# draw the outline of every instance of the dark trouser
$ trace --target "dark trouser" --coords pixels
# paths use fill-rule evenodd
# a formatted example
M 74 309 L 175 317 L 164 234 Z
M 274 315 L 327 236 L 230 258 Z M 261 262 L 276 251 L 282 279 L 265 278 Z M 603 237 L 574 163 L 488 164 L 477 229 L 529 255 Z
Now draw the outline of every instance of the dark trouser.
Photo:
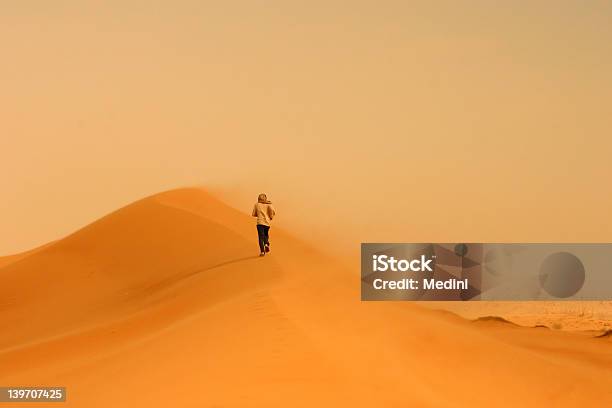
M 264 252 L 265 250 L 265 245 L 269 244 L 269 239 L 268 232 L 270 227 L 269 226 L 257 224 L 257 229 L 258 233 L 259 243 L 260 252 Z

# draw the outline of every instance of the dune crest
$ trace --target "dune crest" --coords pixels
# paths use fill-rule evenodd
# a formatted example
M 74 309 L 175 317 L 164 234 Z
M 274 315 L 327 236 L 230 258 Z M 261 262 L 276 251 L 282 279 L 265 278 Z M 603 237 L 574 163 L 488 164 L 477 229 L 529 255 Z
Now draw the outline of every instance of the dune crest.
M 0 267 L 0 318 L 11 330 L 0 336 L 0 382 L 8 384 L 44 384 L 68 386 L 68 407 L 187 406 L 459 406 L 604 406 L 612 402 L 612 357 L 609 343 L 558 332 L 521 328 L 506 324 L 472 324 L 453 315 L 427 310 L 409 303 L 359 301 L 359 276 L 295 238 L 272 227 L 272 255 L 259 259 L 254 224 L 248 214 L 230 208 L 200 189 L 178 189 L 145 198 L 108 215 L 52 245 Z

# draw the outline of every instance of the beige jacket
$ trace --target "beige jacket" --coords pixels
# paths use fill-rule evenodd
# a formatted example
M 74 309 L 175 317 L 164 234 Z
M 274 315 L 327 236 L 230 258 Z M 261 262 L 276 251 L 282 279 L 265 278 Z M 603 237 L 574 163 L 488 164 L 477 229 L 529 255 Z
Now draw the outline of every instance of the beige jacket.
M 257 218 L 257 224 L 262 225 L 270 226 L 270 221 L 274 218 L 275 214 L 275 208 L 270 204 L 257 202 L 255 205 L 252 212 L 252 216 Z

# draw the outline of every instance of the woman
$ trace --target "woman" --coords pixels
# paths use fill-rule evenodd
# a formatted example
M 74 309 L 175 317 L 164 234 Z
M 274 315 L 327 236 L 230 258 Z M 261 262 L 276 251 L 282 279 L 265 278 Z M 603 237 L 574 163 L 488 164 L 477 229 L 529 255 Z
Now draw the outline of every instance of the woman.
M 269 235 L 270 223 L 275 215 L 275 210 L 270 201 L 268 201 L 266 194 L 261 193 L 258 197 L 258 201 L 255 205 L 252 212 L 252 216 L 257 218 L 257 227 L 259 242 L 260 256 L 265 256 L 266 253 L 270 251 Z

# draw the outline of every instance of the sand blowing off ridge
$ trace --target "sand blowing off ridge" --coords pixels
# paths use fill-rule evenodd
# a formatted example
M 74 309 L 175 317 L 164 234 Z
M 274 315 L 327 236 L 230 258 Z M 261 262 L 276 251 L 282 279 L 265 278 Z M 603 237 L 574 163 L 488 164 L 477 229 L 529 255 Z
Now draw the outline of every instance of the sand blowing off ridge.
M 406 407 L 507 406 L 602 407 L 612 405 L 612 344 L 608 338 L 591 338 L 543 329 L 527 329 L 492 320 L 474 324 L 449 314 L 427 310 L 408 303 L 362 303 L 359 299 L 359 271 L 349 271 L 282 231 L 273 230 L 273 256 L 258 257 L 255 228 L 248 214 L 231 209 L 199 189 L 181 189 L 146 198 L 110 214 L 66 238 L 0 266 L 0 319 L 4 323 L 0 343 L 0 384 L 67 386 L 68 407 L 101 407 L 388 406 Z

